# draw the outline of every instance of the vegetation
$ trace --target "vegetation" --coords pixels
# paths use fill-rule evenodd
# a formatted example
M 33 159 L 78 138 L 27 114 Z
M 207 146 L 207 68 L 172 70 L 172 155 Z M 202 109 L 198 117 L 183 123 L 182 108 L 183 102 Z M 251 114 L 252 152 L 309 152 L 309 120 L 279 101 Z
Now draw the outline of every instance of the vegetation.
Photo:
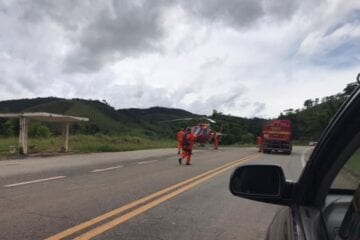
M 345 169 L 350 172 L 354 175 L 360 178 L 360 150 L 359 148 L 347 162 L 345 166 Z
M 331 119 L 340 107 L 344 102 L 351 94 L 358 85 L 357 83 L 349 83 L 342 92 L 335 95 L 324 97 L 320 100 L 319 98 L 305 100 L 304 104 L 304 108 L 300 109 L 288 109 L 279 115 L 279 119 L 287 119 L 291 120 L 292 124 L 293 132 L 293 138 L 300 141 L 305 141 L 318 140 L 321 134 L 324 130 Z
M 50 98 L 24 99 L 4 101 L 0 102 L 0 112 L 50 112 L 60 114 L 88 117 L 90 121 L 86 123 L 76 124 L 72 124 L 71 129 L 71 134 L 85 134 L 89 135 L 99 133 L 110 135 L 126 135 L 146 137 L 152 137 L 173 138 L 174 129 L 172 125 L 165 123 L 161 125 L 161 121 L 182 118 L 197 117 L 198 115 L 179 109 L 174 109 L 155 107 L 147 109 L 126 109 L 116 110 L 107 104 L 106 101 L 75 99 L 68 100 L 59 98 L 48 97 Z M 0 119 L 0 135 L 5 136 L 10 136 L 15 135 L 18 131 L 18 122 L 12 120 Z M 43 124 L 49 128 L 54 135 L 58 135 L 62 132 L 57 124 Z M 4 126 L 7 121 L 9 126 Z
M 75 135 L 70 138 L 70 150 L 74 152 L 110 152 L 125 151 L 145 149 L 158 148 L 163 148 L 176 147 L 176 140 L 158 139 L 153 139 L 137 137 L 129 136 L 111 136 L 100 134 L 93 135 Z
M 174 139 L 177 132 L 182 128 L 195 125 L 204 120 L 202 116 L 179 109 L 156 107 L 145 109 L 124 109 L 116 110 L 105 101 L 74 99 L 69 100 L 51 97 L 49 98 L 25 99 L 5 101 L 0 102 L 0 112 L 51 112 L 61 114 L 80 116 L 89 118 L 91 122 L 85 123 L 75 123 L 71 125 L 70 132 L 72 135 L 77 134 L 88 135 L 101 134 L 111 136 L 132 136 L 144 139 L 163 139 L 168 141 Z M 217 131 L 221 130 L 227 135 L 222 138 L 222 144 L 241 144 L 254 142 L 255 136 L 261 132 L 261 126 L 265 119 L 251 119 L 229 116 L 215 111 L 210 117 L 218 122 L 210 127 Z M 61 128 L 56 124 L 32 122 L 32 120 L 29 133 L 30 137 L 48 137 L 50 132 L 55 136 L 61 135 Z M 0 136 L 16 136 L 19 131 L 18 127 L 19 123 L 15 120 L 0 119 Z M 185 118 L 191 118 L 194 120 L 188 121 L 170 121 Z
M 203 121 L 206 116 L 197 115 L 187 111 L 179 109 L 156 107 L 145 109 L 121 109 L 117 110 L 111 106 L 104 100 L 65 99 L 52 97 L 44 98 L 10 100 L 0 102 L 0 112 L 50 112 L 54 113 L 87 117 L 91 120 L 85 123 L 75 123 L 71 125 L 70 132 L 73 135 L 70 140 L 71 151 L 80 152 L 119 151 L 159 147 L 166 147 L 173 146 L 176 133 L 182 128 L 195 125 Z M 278 119 L 288 119 L 292 122 L 294 142 L 303 143 L 318 139 L 330 120 L 341 105 L 350 95 L 357 86 L 357 83 L 349 83 L 342 92 L 335 95 L 319 98 L 305 100 L 303 109 L 288 109 L 279 115 Z M 220 131 L 226 135 L 221 137 L 222 145 L 243 145 L 255 143 L 255 137 L 261 134 L 263 123 L 269 119 L 234 117 L 214 110 L 210 117 L 217 122 L 210 124 L 213 130 Z M 55 151 L 59 150 L 61 129 L 59 124 L 31 121 L 29 128 L 30 145 L 33 145 L 33 151 Z M 17 146 L 17 137 L 19 130 L 19 121 L 15 119 L 0 119 L 0 154 L 8 152 L 11 145 Z M 178 120 L 186 118 L 191 120 Z
M 228 115 L 225 115 L 217 111 L 213 111 L 211 118 L 217 122 L 213 126 L 215 131 L 220 131 L 226 135 L 222 137 L 222 144 L 228 145 L 239 144 L 246 144 L 255 142 L 255 138 L 261 134 L 263 124 L 266 120 L 265 119 L 255 118 L 251 119 L 247 118 L 236 117 Z
M 110 152 L 125 151 L 145 149 L 160 148 L 176 147 L 176 144 L 175 140 L 158 139 L 154 140 L 154 139 L 126 136 L 111 136 L 100 134 L 94 135 L 78 135 L 70 136 L 69 144 L 70 152 L 77 153 L 104 152 Z M 61 136 L 53 136 L 55 137 L 41 138 L 29 138 L 29 153 L 50 153 L 59 152 L 61 145 Z M 16 155 L 16 153 L 10 153 L 10 148 L 13 147 L 17 148 L 18 141 L 18 137 L 10 137 L 8 138 L 2 138 L 0 142 L 0 156 L 7 156 Z

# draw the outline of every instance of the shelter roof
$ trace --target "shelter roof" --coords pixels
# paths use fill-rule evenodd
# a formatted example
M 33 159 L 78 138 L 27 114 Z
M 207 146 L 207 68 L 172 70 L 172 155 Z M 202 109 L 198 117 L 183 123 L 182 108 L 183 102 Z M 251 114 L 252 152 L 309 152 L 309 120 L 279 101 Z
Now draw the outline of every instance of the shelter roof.
M 74 116 L 57 114 L 45 112 L 25 112 L 23 113 L 0 113 L 0 118 L 26 118 L 36 120 L 51 122 L 74 122 L 89 121 L 89 118 L 80 117 Z

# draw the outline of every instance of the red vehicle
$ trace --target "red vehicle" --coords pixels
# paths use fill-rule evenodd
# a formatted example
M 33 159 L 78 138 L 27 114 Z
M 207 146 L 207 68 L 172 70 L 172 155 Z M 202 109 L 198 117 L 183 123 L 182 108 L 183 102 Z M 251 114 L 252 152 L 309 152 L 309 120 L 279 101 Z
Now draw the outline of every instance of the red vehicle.
M 287 154 L 291 154 L 292 150 L 291 135 L 291 122 L 288 120 L 273 120 L 268 122 L 263 126 L 262 135 L 262 151 L 265 153 L 269 153 L 273 151 L 279 152 L 283 152 Z

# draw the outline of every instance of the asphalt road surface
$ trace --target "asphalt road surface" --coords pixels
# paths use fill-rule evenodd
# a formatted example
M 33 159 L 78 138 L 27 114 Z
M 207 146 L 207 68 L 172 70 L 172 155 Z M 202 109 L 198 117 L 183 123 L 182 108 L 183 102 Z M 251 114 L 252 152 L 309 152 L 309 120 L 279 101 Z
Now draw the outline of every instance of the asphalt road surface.
M 228 189 L 229 177 L 234 168 L 242 164 L 254 163 L 267 164 L 277 164 L 283 167 L 287 178 L 296 181 L 300 175 L 310 149 L 305 147 L 295 147 L 292 155 L 272 154 L 258 154 L 254 148 L 223 148 L 217 151 L 211 150 L 198 150 L 194 152 L 191 166 L 178 165 L 176 149 L 149 150 L 129 152 L 74 155 L 55 157 L 0 161 L 0 239 L 95 239 L 234 239 L 263 239 L 267 228 L 273 217 L 281 207 L 247 200 L 232 196 Z

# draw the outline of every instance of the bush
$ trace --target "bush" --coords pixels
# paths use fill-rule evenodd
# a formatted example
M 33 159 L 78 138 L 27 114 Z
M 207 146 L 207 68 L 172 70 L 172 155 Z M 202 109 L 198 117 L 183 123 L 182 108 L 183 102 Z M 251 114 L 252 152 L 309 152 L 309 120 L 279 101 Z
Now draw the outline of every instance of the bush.
M 84 133 L 88 135 L 93 135 L 99 132 L 100 132 L 100 128 L 95 124 L 94 123 L 90 123 L 90 124 L 85 125 Z
M 250 133 L 247 133 L 241 136 L 241 142 L 244 143 L 254 143 L 255 139 L 254 135 Z
M 96 149 L 97 152 L 115 152 L 120 150 L 119 148 L 114 146 L 108 145 L 99 145 L 101 146 L 97 146 Z
M 3 135 L 7 137 L 15 136 L 15 127 L 13 121 L 9 120 L 5 122 L 3 126 Z
M 29 135 L 30 137 L 41 138 L 46 138 L 50 137 L 51 134 L 49 128 L 45 126 L 40 124 L 41 123 L 34 123 L 30 125 L 29 131 Z

